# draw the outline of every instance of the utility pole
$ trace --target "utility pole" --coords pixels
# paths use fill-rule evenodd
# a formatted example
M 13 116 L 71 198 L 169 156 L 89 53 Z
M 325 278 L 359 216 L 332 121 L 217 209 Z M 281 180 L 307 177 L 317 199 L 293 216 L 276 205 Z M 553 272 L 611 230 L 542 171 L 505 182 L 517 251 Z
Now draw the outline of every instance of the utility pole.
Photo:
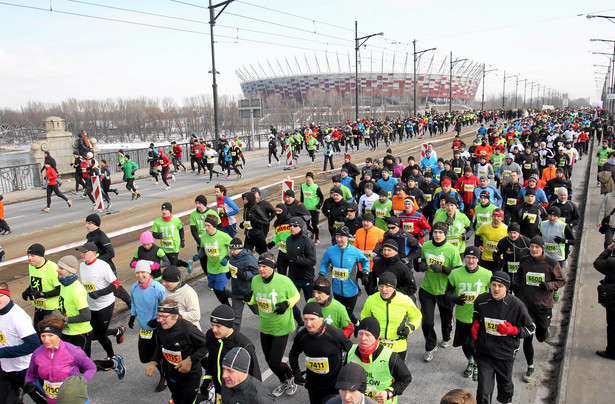
M 216 147 L 219 139 L 219 130 L 218 107 L 218 99 L 216 75 L 218 73 L 215 68 L 214 27 L 217 19 L 231 2 L 235 0 L 227 0 L 212 6 L 212 0 L 209 0 L 210 28 L 211 49 L 212 59 L 212 70 L 208 73 L 211 73 L 213 78 L 212 88 L 213 90 L 214 123 L 214 136 L 216 144 Z M 216 8 L 221 7 L 223 8 L 216 14 Z
M 355 121 L 359 121 L 359 75 L 358 64 L 359 50 L 362 45 L 370 38 L 374 36 L 382 36 L 385 34 L 382 32 L 368 35 L 362 37 L 358 37 L 358 25 L 356 20 L 355 23 Z
M 424 50 L 417 52 L 416 47 L 416 40 L 413 40 L 413 59 L 414 63 L 413 68 L 413 117 L 417 117 L 417 64 L 418 60 L 424 53 L 430 51 L 438 49 L 436 48 L 432 48 Z
M 502 109 L 506 108 L 505 107 L 505 88 L 506 80 L 513 77 L 518 77 L 518 75 L 514 75 L 506 76 L 506 72 L 504 71 L 503 83 L 502 102 Z
M 525 109 L 526 95 L 527 83 L 527 79 L 524 79 L 520 81 L 523 82 L 524 82 L 524 87 L 523 104 L 523 109 Z
M 452 113 L 452 88 L 453 84 L 452 79 L 452 74 L 453 68 L 457 63 L 468 60 L 467 58 L 462 59 L 458 59 L 454 61 L 453 62 L 452 55 L 452 50 L 450 53 L 450 64 L 449 85 L 449 114 Z
M 497 69 L 495 69 L 485 70 L 485 64 L 483 64 L 482 83 L 482 90 L 481 107 L 481 111 L 484 111 L 484 105 L 485 87 L 485 79 L 486 73 L 487 73 L 499 70 Z

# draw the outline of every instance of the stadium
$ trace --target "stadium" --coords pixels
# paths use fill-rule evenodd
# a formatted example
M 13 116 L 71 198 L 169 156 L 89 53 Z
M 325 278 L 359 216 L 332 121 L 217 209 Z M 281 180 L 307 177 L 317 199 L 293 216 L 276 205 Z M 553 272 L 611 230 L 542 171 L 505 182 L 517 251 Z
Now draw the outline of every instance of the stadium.
M 320 66 L 316 63 L 299 63 L 295 57 L 296 66 L 292 67 L 286 58 L 286 69 L 278 62 L 279 69 L 273 70 L 271 63 L 265 62 L 269 69 L 265 70 L 260 63 L 236 70 L 244 96 L 266 98 L 277 95 L 284 101 L 294 100 L 301 103 L 307 102 L 317 94 L 324 95 L 324 103 L 328 97 L 338 96 L 354 105 L 355 83 L 355 73 L 349 60 L 348 69 L 343 69 L 338 65 L 338 71 L 331 71 L 329 60 L 326 60 L 326 72 L 320 71 Z M 360 105 L 412 104 L 414 80 L 411 63 L 405 63 L 401 67 L 393 62 L 388 70 L 384 70 L 384 62 L 381 70 L 359 71 Z M 430 62 L 419 65 L 416 75 L 417 81 L 417 104 L 448 104 L 450 83 L 450 60 L 446 57 L 436 62 L 433 57 Z M 483 65 L 469 61 L 455 64 L 452 74 L 452 99 L 454 104 L 461 105 L 471 102 L 476 96 L 482 77 Z

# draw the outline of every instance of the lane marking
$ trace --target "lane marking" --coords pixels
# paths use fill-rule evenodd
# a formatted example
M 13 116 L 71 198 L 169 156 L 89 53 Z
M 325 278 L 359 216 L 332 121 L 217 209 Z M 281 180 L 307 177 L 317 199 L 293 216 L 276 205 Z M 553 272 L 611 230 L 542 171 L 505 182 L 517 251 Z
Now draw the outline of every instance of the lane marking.
M 268 369 L 263 372 L 262 372 L 261 376 L 262 382 L 263 382 L 271 376 L 273 375 L 273 373 L 271 369 L 269 367 Z M 283 357 L 282 360 L 282 362 L 286 362 L 288 361 L 288 357 Z

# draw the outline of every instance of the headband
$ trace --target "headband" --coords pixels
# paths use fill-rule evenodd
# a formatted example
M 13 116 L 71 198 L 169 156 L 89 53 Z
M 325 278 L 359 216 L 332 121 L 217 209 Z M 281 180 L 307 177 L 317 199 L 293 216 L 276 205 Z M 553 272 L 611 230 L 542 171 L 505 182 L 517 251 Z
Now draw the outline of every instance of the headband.
M 325 285 L 316 285 L 316 283 L 313 287 L 314 292 L 315 291 L 318 291 L 324 293 L 328 295 L 330 295 L 331 291 L 331 287 L 329 287 Z
M 504 216 L 504 212 L 500 211 L 493 211 L 492 215 L 495 216 L 497 216 L 503 218 Z
M 258 260 L 258 264 L 260 265 L 264 265 L 274 269 L 276 268 L 276 264 L 275 262 L 271 260 L 266 258 L 260 257 Z
M 40 333 L 41 334 L 46 333 L 50 333 L 55 335 L 61 338 L 62 336 L 62 330 L 60 330 L 54 327 L 48 326 L 46 326 L 39 329 Z
M 6 289 L 0 289 L 0 294 L 3 294 L 9 297 L 10 299 L 10 291 Z
M 179 310 L 178 307 L 168 306 L 158 306 L 158 313 L 176 314 L 177 315 L 179 314 Z

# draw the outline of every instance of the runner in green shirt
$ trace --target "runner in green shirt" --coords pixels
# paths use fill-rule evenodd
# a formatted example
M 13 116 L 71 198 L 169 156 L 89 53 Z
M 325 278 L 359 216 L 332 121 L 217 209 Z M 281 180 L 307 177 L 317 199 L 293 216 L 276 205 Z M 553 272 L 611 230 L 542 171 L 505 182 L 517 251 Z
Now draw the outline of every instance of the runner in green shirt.
M 140 168 L 134 161 L 130 160 L 130 156 L 127 154 L 123 156 L 125 160 L 122 165 L 122 169 L 124 173 L 124 178 L 126 182 L 126 189 L 130 191 L 132 195 L 132 200 L 139 199 L 141 196 L 134 185 L 135 176 L 135 172 Z
M 379 199 L 374 202 L 371 210 L 375 217 L 375 226 L 381 229 L 386 232 L 388 230 L 387 225 L 387 218 L 391 216 L 392 208 L 392 201 L 388 198 L 388 194 L 386 190 L 382 189 L 379 192 Z
M 185 242 L 183 224 L 180 219 L 172 216 L 172 205 L 168 202 L 164 202 L 161 207 L 162 213 L 162 217 L 155 220 L 152 226 L 151 231 L 155 239 L 161 239 L 160 246 L 168 257 L 171 264 L 180 267 L 186 267 L 189 275 L 192 271 L 192 260 L 184 261 L 179 258 L 179 250 L 185 246 Z
M 437 348 L 437 337 L 434 327 L 435 317 L 435 308 L 437 304 L 440 315 L 443 339 L 440 346 L 444 348 L 450 346 L 453 310 L 451 302 L 445 296 L 448 276 L 452 269 L 462 265 L 458 250 L 455 246 L 447 242 L 446 235 L 449 227 L 443 222 L 436 222 L 432 227 L 432 239 L 423 244 L 421 252 L 421 259 L 416 271 L 425 272 L 425 276 L 419 290 L 419 297 L 423 319 L 422 328 L 426 342 L 424 360 L 429 363 L 433 359 L 433 355 Z
M 308 300 L 307 302 L 317 302 L 321 307 L 323 314 L 324 321 L 328 324 L 340 330 L 349 338 L 353 334 L 354 328 L 350 320 L 347 310 L 340 302 L 333 298 L 330 281 L 326 278 L 321 276 L 314 281 L 313 291 L 314 297 Z
M 259 315 L 259 324 L 262 350 L 270 369 L 279 378 L 280 384 L 272 391 L 275 397 L 281 396 L 285 391 L 287 395 L 294 395 L 297 389 L 291 369 L 287 364 L 282 362 L 283 355 L 288 341 L 289 334 L 295 330 L 295 323 L 292 312 L 292 308 L 298 301 L 300 296 L 293 282 L 287 277 L 275 272 L 275 258 L 272 253 L 266 252 L 259 257 L 259 275 L 252 278 L 252 293 L 246 297 L 245 301 L 249 304 L 257 304 Z
M 458 202 L 455 198 L 449 197 L 446 202 L 444 210 L 440 209 L 437 211 L 434 217 L 434 222 L 439 222 L 450 223 L 448 226 L 448 232 L 446 236 L 448 242 L 458 248 L 459 253 L 461 253 L 465 250 L 466 242 L 465 244 L 466 233 L 471 225 L 470 221 L 466 215 L 458 210 L 457 206 Z
M 208 215 L 215 215 L 218 219 L 217 227 L 221 225 L 221 219 L 216 211 L 207 207 L 208 202 L 206 197 L 203 195 L 198 195 L 195 199 L 196 210 L 190 214 L 190 230 L 194 240 L 195 240 L 197 246 L 197 250 L 201 243 L 201 237 L 205 232 L 205 220 Z M 200 260 L 201 267 L 206 274 L 207 262 L 207 257 L 205 254 Z
M 319 230 L 318 226 L 319 222 L 320 209 L 324 201 L 324 196 L 321 191 L 319 186 L 314 183 L 314 174 L 311 172 L 307 172 L 305 177 L 307 181 L 301 185 L 301 193 L 300 200 L 307 208 L 311 215 L 311 221 L 307 224 L 308 230 L 312 232 L 314 237 L 314 242 L 317 246 L 319 243 Z
M 87 298 L 88 294 L 84 287 L 79 280 L 76 274 L 79 267 L 79 263 L 76 257 L 69 255 L 59 259 L 57 272 L 59 281 L 61 285 L 59 300 L 59 310 L 64 318 L 64 327 L 63 334 L 73 337 L 78 335 L 82 335 L 91 342 L 91 335 L 84 335 L 91 332 L 93 329 L 90 322 L 91 316 Z
M 22 294 L 23 301 L 31 300 L 35 310 L 33 318 L 35 329 L 39 329 L 36 326 L 43 318 L 51 314 L 53 310 L 58 309 L 58 297 L 60 293 L 60 285 L 57 275 L 57 265 L 53 262 L 48 260 L 44 257 L 45 253 L 45 248 L 40 244 L 33 244 L 27 249 L 28 267 L 30 283 L 27 289 Z
M 455 334 L 453 344 L 454 347 L 461 346 L 464 354 L 468 360 L 467 367 L 463 373 L 464 377 L 468 377 L 472 376 L 474 381 L 478 381 L 478 370 L 474 358 L 474 343 L 471 332 L 474 308 L 474 301 L 477 296 L 488 291 L 492 274 L 489 270 L 479 266 L 478 264 L 481 253 L 478 247 L 474 246 L 468 246 L 465 250 L 465 266 L 454 269 L 449 275 L 446 290 L 446 297 L 456 305 L 455 314 L 456 319 Z

